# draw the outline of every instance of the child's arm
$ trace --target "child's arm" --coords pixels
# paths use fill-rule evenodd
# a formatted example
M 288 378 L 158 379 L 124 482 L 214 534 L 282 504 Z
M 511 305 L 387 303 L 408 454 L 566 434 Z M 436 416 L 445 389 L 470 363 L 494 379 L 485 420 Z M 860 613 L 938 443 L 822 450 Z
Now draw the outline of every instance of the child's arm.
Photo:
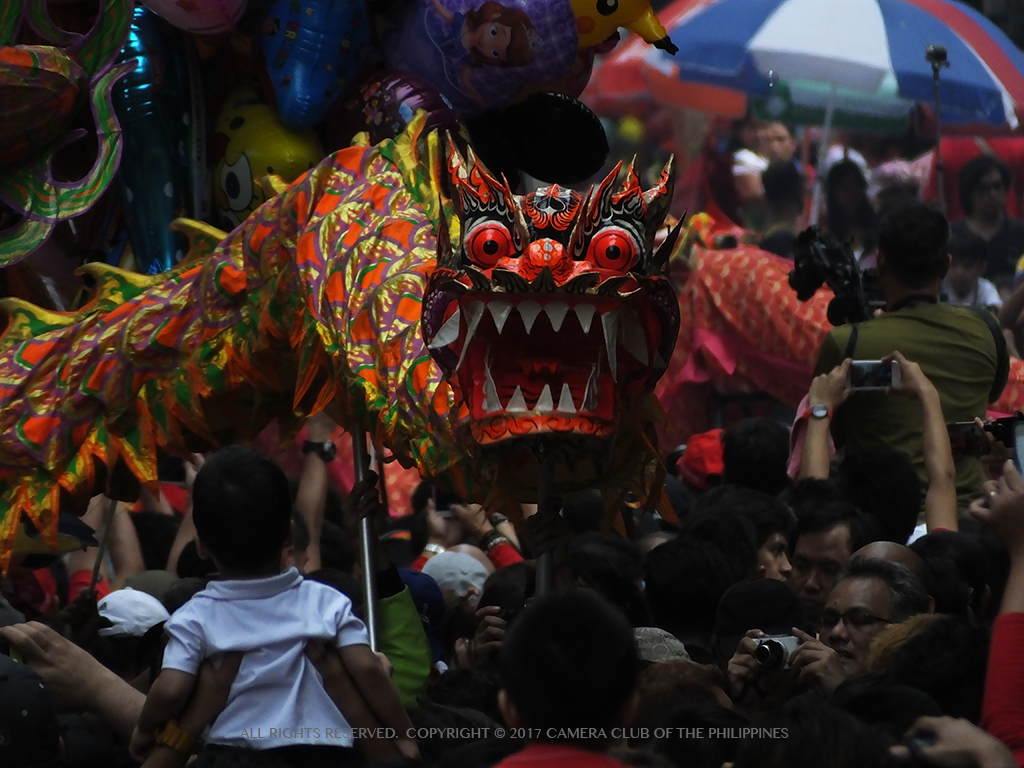
M 163 724 L 179 715 L 187 703 L 195 683 L 195 675 L 172 669 L 164 669 L 151 687 L 140 715 L 138 725 L 133 733 L 129 750 L 132 756 L 140 762 L 144 760 L 153 746 L 157 729 Z
M 405 757 L 419 757 L 415 742 L 407 736 L 413 727 L 396 689 L 383 667 L 368 645 L 359 644 L 340 647 L 338 651 L 345 668 L 359 692 L 384 727 L 394 728 L 397 734 L 396 745 Z

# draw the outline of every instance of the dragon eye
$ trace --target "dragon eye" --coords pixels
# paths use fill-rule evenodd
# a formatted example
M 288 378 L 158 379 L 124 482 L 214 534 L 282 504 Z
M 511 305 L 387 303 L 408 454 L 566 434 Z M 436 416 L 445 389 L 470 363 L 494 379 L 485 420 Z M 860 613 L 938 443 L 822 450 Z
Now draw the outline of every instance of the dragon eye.
M 624 272 L 628 270 L 635 264 L 637 257 L 637 249 L 631 237 L 624 230 L 610 229 L 598 233 L 591 241 L 588 253 L 588 259 L 598 267 L 604 269 L 609 269 Z
M 252 203 L 253 195 L 253 178 L 247 155 L 242 154 L 234 164 L 230 165 L 225 162 L 221 169 L 220 178 L 221 189 L 225 194 L 230 210 L 238 212 L 247 210 Z
M 513 251 L 512 240 L 507 228 L 499 224 L 489 223 L 478 228 L 470 234 L 467 245 L 467 252 L 472 261 L 485 268 L 490 268 L 494 266 L 503 258 L 511 256 Z

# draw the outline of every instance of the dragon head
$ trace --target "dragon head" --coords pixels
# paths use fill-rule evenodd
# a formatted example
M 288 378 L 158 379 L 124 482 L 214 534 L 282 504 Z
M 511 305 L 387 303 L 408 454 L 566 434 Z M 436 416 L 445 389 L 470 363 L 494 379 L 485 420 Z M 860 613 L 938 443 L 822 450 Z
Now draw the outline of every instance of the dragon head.
M 666 215 L 672 193 L 673 173 L 671 160 L 652 189 L 643 191 L 631 166 L 623 172 L 620 165 L 586 195 L 554 184 L 521 197 L 513 194 L 506 182 L 495 180 L 470 151 L 465 157 L 450 143 L 447 168 L 458 237 L 443 219 L 438 239 L 438 259 L 423 301 L 422 333 L 433 356 L 464 405 L 476 442 L 487 447 L 553 434 L 606 440 L 616 433 L 625 408 L 653 389 L 671 357 L 680 324 L 677 298 L 663 272 L 675 233 L 653 254 L 654 238 Z

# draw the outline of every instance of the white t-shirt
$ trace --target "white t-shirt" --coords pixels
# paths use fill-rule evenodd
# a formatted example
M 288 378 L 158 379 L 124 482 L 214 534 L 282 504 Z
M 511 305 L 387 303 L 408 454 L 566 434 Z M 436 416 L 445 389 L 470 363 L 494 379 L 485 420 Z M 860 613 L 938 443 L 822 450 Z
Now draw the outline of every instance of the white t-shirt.
M 941 281 L 940 292 L 946 294 L 948 303 L 955 306 L 1000 307 L 1003 302 L 1002 298 L 994 284 L 985 278 L 979 278 L 974 289 L 965 296 L 960 296 L 955 292 L 948 278 Z
M 336 648 L 369 643 L 365 625 L 353 614 L 351 601 L 336 589 L 304 579 L 294 567 L 277 575 L 261 579 L 214 581 L 173 614 L 164 627 L 168 638 L 162 667 L 196 675 L 203 660 L 228 651 L 246 651 L 226 705 L 205 739 L 209 743 L 265 749 L 302 744 L 316 744 L 349 747 L 353 745 L 348 723 L 326 693 L 320 675 L 305 655 L 305 645 L 310 639 L 333 644 Z

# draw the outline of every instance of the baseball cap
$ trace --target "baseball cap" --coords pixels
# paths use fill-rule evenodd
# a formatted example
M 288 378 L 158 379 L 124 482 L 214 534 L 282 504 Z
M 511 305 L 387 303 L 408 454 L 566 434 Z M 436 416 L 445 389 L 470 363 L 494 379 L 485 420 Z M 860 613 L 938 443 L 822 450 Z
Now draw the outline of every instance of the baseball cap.
M 468 590 L 475 589 L 478 595 L 482 593 L 488 573 L 482 564 L 468 554 L 446 551 L 431 557 L 422 568 L 422 572 L 435 580 L 442 590 L 449 590 L 460 596 L 464 596 Z
M 123 589 L 114 591 L 99 601 L 98 606 L 99 615 L 110 622 L 112 626 L 102 628 L 97 632 L 101 636 L 123 636 L 142 637 L 154 626 L 169 619 L 170 614 L 158 599 L 143 591 L 126 587 Z
M 657 662 L 675 660 L 690 660 L 690 656 L 683 643 L 672 634 L 662 629 L 654 627 L 639 627 L 634 629 L 634 638 L 640 659 L 649 662 Z
M 423 624 L 432 653 L 433 661 L 441 661 L 443 656 L 443 627 L 445 612 L 445 603 L 443 593 L 434 579 L 423 573 L 407 568 L 399 568 L 398 572 L 403 582 L 409 590 L 411 597 Z
M 717 484 L 724 470 L 722 441 L 723 429 L 714 429 L 707 432 L 692 435 L 687 442 L 685 450 L 677 463 L 681 479 L 700 490 L 705 490 Z

